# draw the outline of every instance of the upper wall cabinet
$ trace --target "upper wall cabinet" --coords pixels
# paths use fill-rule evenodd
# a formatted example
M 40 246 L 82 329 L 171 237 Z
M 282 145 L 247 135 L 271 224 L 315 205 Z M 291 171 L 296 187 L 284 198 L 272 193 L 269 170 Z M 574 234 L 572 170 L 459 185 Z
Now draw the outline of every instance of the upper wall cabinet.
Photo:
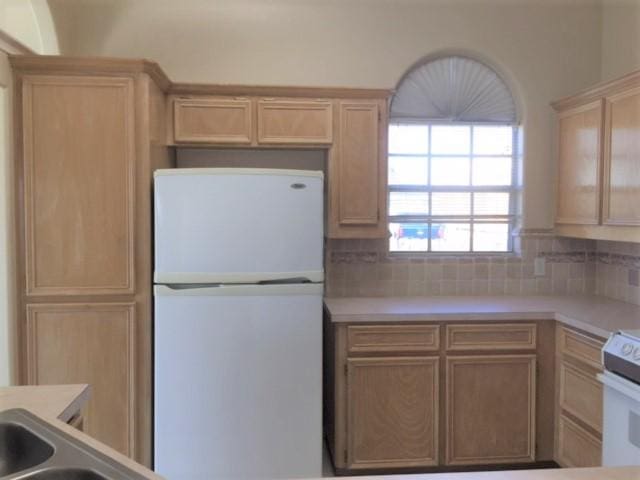
M 258 144 L 332 144 L 332 103 L 325 99 L 316 100 L 292 99 L 260 98 L 257 103 Z
M 555 102 L 553 106 L 559 113 L 559 138 L 558 177 L 556 211 L 556 231 L 559 235 L 595 239 L 640 242 L 640 157 L 640 70 L 617 80 L 600 85 L 578 95 Z
M 601 156 L 600 141 L 602 130 L 602 101 L 597 101 L 589 104 L 562 112 L 559 116 L 559 140 L 557 210 L 556 222 L 562 224 L 598 224 L 600 209 L 600 166 Z
M 388 118 L 388 90 L 290 87 L 257 87 L 190 85 L 186 84 L 173 86 L 174 94 L 168 96 L 168 141 L 170 145 L 253 148 L 319 148 L 327 150 L 327 236 L 331 238 L 384 238 L 388 236 L 386 217 L 387 138 Z
M 25 229 L 26 291 L 27 295 L 84 294 L 134 294 L 134 122 L 133 78 L 34 75 L 23 77 L 23 129 Z
M 252 101 L 247 98 L 204 97 L 200 98 L 177 98 L 173 100 L 174 139 L 176 143 L 251 144 L 254 138 L 252 123 Z
M 329 236 L 336 238 L 383 238 L 388 235 L 386 222 L 387 128 L 387 101 L 344 100 L 337 102 L 338 119 L 335 125 L 335 145 L 330 153 L 329 172 Z
M 606 98 L 605 145 L 605 157 L 604 176 L 605 180 L 603 222 L 609 225 L 640 225 L 640 87 L 611 96 Z

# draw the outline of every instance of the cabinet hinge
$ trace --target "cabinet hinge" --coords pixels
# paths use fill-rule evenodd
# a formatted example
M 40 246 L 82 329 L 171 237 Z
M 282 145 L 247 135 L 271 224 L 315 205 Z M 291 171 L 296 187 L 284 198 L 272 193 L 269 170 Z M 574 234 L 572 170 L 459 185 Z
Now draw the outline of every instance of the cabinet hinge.
M 345 466 L 347 463 L 348 459 L 347 450 L 345 449 L 343 453 L 343 459 Z
M 344 375 L 347 376 L 348 376 L 348 366 L 345 362 L 343 370 L 344 371 Z

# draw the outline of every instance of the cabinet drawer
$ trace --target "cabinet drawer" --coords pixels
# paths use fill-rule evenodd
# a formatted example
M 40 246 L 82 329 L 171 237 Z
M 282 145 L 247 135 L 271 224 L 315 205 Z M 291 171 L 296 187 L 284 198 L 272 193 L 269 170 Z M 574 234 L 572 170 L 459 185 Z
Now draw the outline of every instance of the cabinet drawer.
M 530 350 L 536 348 L 536 325 L 528 323 L 516 323 L 512 324 L 494 324 L 472 325 L 446 325 L 447 350 L 453 351 L 470 350 Z
M 593 435 L 566 417 L 561 415 L 559 420 L 558 462 L 561 466 L 574 468 L 581 467 L 593 467 L 601 465 L 602 447 L 601 441 Z
M 330 144 L 332 140 L 332 103 L 327 100 L 281 100 L 259 99 L 258 104 L 258 142 L 262 144 Z
M 602 422 L 603 392 L 602 385 L 598 382 L 593 374 L 563 361 L 560 368 L 560 407 L 571 414 L 600 433 L 602 430 Z
M 439 350 L 439 326 L 435 325 L 366 325 L 362 326 L 348 326 L 347 331 L 348 353 L 395 352 L 412 352 L 435 351 Z
M 603 343 L 578 332 L 561 327 L 559 339 L 559 348 L 561 353 L 577 359 L 597 369 L 602 369 L 601 358 L 601 351 Z
M 251 100 L 242 98 L 215 98 L 174 98 L 174 137 L 176 143 L 250 144 L 252 140 L 252 115 Z

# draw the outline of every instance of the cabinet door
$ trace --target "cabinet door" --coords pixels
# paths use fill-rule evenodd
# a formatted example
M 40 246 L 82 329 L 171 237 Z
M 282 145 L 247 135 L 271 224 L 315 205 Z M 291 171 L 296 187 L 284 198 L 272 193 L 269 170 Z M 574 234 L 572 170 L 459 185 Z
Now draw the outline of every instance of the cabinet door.
M 446 374 L 446 418 L 447 430 L 446 459 L 448 465 L 492 464 L 526 462 L 533 462 L 535 458 L 535 371 L 536 355 L 497 355 L 491 356 L 447 357 Z
M 25 76 L 23 82 L 23 123 L 26 284 L 27 295 L 129 294 L 134 292 L 134 158 L 135 154 L 133 80 L 129 78 L 100 78 L 73 76 Z
M 405 358 L 364 358 L 348 360 L 347 467 L 353 469 L 431 466 L 437 464 L 438 450 L 438 359 L 429 357 L 409 357 Z
M 383 238 L 388 236 L 386 223 L 386 122 L 382 122 L 381 118 L 386 116 L 386 103 L 377 101 L 339 101 L 338 106 L 338 115 L 336 141 L 330 155 L 329 175 L 330 203 L 330 214 L 329 236 L 337 238 Z
M 28 305 L 26 330 L 27 348 L 27 382 L 34 385 L 87 383 L 91 385 L 92 393 L 86 409 L 83 428 L 91 436 L 127 455 L 133 456 L 134 422 L 134 306 L 134 304 L 46 304 Z
M 601 149 L 602 115 L 603 110 L 601 100 L 568 111 L 562 112 L 559 117 L 559 155 L 556 218 L 556 223 L 563 224 L 598 224 L 600 211 L 600 171 Z
M 597 379 L 594 373 L 583 367 L 575 365 L 563 360 L 560 366 L 559 391 L 559 403 L 561 408 L 571 414 L 576 418 L 596 431 L 602 433 L 603 406 L 603 388 L 601 383 Z
M 244 98 L 220 97 L 205 97 L 201 98 L 174 98 L 173 102 L 174 108 L 174 139 L 176 143 L 242 144 L 250 144 L 253 140 L 252 117 L 252 103 L 250 99 Z
M 265 144 L 330 144 L 332 140 L 332 113 L 333 107 L 331 102 L 327 100 L 295 99 L 259 99 L 258 104 L 257 116 L 258 128 L 258 143 Z
M 570 468 L 589 467 L 596 467 L 601 465 L 602 461 L 602 444 L 601 440 L 562 414 L 559 418 L 558 439 L 558 462 L 561 466 Z
M 607 105 L 605 131 L 604 211 L 603 223 L 611 225 L 640 225 L 640 87 L 627 92 L 607 98 Z

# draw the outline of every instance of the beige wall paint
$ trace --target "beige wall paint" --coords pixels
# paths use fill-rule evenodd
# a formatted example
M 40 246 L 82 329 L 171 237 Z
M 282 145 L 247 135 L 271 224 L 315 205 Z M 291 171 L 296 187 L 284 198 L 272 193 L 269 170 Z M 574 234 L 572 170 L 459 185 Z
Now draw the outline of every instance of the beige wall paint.
M 12 199 L 13 191 L 12 172 L 10 160 L 11 147 L 10 142 L 11 94 L 12 80 L 7 55 L 0 50 L 0 190 L 2 194 L 0 198 L 0 386 L 12 384 L 12 348 L 14 336 L 13 322 L 10 320 L 14 317 L 13 260 L 13 232 Z
M 36 53 L 45 54 L 59 54 L 57 37 L 48 4 L 46 0 L 0 0 L 0 29 Z
M 610 80 L 640 68 L 640 0 L 603 0 L 602 55 L 602 80 Z
M 59 32 L 61 48 L 66 54 L 145 57 L 158 61 L 173 80 L 190 82 L 371 87 L 394 87 L 405 71 L 420 58 L 443 49 L 459 49 L 476 53 L 498 65 L 515 89 L 522 106 L 522 120 L 525 128 L 524 223 L 527 228 L 543 228 L 552 226 L 554 168 L 553 143 L 554 118 L 549 102 L 600 80 L 601 8 L 599 0 L 185 0 L 178 2 L 171 0 L 49 0 Z

